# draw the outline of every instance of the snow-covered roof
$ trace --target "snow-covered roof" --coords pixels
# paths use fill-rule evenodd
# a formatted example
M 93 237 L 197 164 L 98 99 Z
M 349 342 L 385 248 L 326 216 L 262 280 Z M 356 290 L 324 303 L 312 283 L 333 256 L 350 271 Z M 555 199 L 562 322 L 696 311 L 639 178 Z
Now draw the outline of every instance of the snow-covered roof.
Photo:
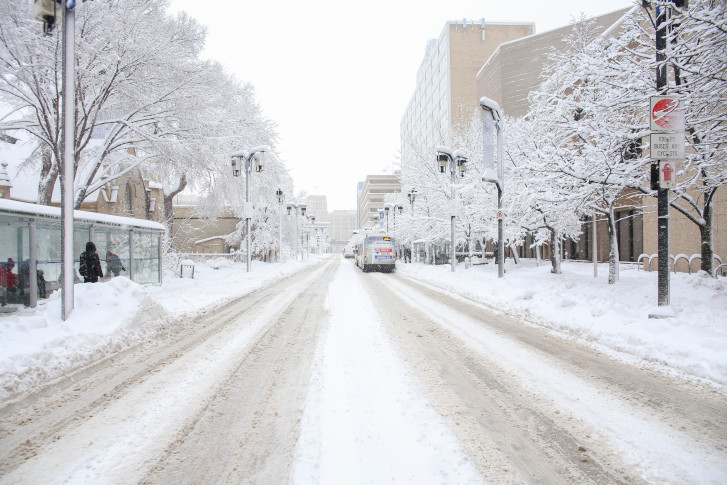
M 91 212 L 78 210 L 74 210 L 74 219 L 78 221 L 96 222 L 115 226 L 155 230 L 163 231 L 166 228 L 161 224 L 157 222 L 140 219 Z M 5 199 L 0 199 L 0 212 L 19 214 L 29 216 L 35 216 L 55 218 L 61 218 L 61 211 L 60 207 L 48 206 Z

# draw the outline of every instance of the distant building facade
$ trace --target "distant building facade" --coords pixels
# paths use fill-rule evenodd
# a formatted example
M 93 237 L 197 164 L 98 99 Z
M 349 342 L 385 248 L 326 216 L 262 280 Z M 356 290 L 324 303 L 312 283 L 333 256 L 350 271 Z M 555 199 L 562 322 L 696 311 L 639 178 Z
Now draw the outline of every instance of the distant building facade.
M 401 187 L 400 174 L 396 174 L 368 175 L 364 181 L 359 196 L 359 228 L 363 228 L 369 226 L 378 225 L 379 217 L 379 211 L 383 210 L 385 203 L 384 199 L 386 194 L 401 192 Z
M 335 210 L 327 214 L 327 218 L 330 223 L 329 227 L 332 250 L 334 254 L 342 252 L 344 247 L 352 237 L 352 233 L 358 228 L 357 210 Z

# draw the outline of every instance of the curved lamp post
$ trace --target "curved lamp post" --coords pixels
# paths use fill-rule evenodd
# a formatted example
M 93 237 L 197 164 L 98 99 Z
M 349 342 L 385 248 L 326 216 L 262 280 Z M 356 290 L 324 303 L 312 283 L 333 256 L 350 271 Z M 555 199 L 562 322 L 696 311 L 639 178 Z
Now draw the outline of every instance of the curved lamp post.
M 240 177 L 241 169 L 245 171 L 246 186 L 245 191 L 245 200 L 244 215 L 246 222 L 246 253 L 247 272 L 251 272 L 251 229 L 252 207 L 249 201 L 249 182 L 254 164 L 255 172 L 261 172 L 263 169 L 263 153 L 270 150 L 269 146 L 264 145 L 254 147 L 248 151 L 242 151 L 231 154 L 231 161 L 233 176 Z
M 486 182 L 496 183 L 498 193 L 498 250 L 497 254 L 498 266 L 498 278 L 504 277 L 504 256 L 503 213 L 504 180 L 503 157 L 503 121 L 501 112 L 498 103 L 483 96 L 480 100 L 480 105 L 484 112 L 491 116 L 483 115 L 483 158 L 485 165 L 485 174 L 482 180 Z M 495 173 L 493 156 L 493 152 L 488 140 L 492 138 L 492 128 L 493 124 L 497 131 L 497 141 L 498 151 L 497 155 L 498 165 L 497 173 Z

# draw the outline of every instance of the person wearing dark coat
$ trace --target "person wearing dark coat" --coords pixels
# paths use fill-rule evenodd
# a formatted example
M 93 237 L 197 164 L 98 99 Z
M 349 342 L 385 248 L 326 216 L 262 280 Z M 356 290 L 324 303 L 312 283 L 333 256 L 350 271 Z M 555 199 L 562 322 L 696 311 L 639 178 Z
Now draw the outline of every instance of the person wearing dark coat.
M 81 254 L 80 259 L 80 265 L 79 272 L 84 279 L 84 283 L 91 282 L 93 283 L 98 282 L 99 278 L 103 278 L 103 274 L 99 257 L 96 251 L 96 247 L 94 243 L 89 241 L 86 245 L 86 251 Z

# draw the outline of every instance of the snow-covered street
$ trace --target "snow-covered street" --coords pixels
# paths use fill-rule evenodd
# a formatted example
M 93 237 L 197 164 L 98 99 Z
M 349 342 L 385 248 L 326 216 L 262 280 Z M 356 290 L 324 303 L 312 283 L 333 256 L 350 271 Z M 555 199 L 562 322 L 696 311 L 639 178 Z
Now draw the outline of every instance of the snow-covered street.
M 121 278 L 99 285 L 81 285 L 77 320 L 63 324 L 47 319 L 57 299 L 36 311 L 2 318 L 3 342 L 2 365 L 6 397 L 1 411 L 0 483 L 385 483 L 720 483 L 727 474 L 725 392 L 720 376 L 685 375 L 690 345 L 684 345 L 686 357 L 655 367 L 648 357 L 639 362 L 626 345 L 618 361 L 616 349 L 604 352 L 615 331 L 600 329 L 608 339 L 578 342 L 569 332 L 556 334 L 546 322 L 546 304 L 539 299 L 541 268 L 510 268 L 497 300 L 490 298 L 494 311 L 476 300 L 492 288 L 493 267 L 444 275 L 447 268 L 400 264 L 397 274 L 364 274 L 351 263 L 336 256 L 319 262 L 256 265 L 253 273 L 245 273 L 243 265 L 199 265 L 197 279 L 169 279 L 160 287 L 140 287 Z M 505 307 L 507 288 L 523 277 L 531 279 L 530 323 L 519 321 L 516 297 Z M 123 304 L 105 327 L 100 310 L 82 298 L 84 290 L 115 294 Z M 723 281 L 711 297 L 716 312 L 726 301 Z M 716 320 L 710 328 L 716 345 L 725 325 Z M 74 324 L 98 321 L 98 333 Z M 672 327 L 680 323 L 680 315 L 661 321 Z M 668 327 L 662 327 L 660 342 L 666 347 Z M 715 369 L 724 364 L 719 358 L 707 357 Z M 562 280 L 577 280 L 579 276 L 566 271 Z M 650 275 L 633 273 L 636 280 L 647 280 Z M 45 363 L 48 374 L 32 369 Z M 643 327 L 632 314 L 631 326 Z M 31 350 L 30 339 L 43 342 Z M 624 341 L 636 339 L 634 329 Z

